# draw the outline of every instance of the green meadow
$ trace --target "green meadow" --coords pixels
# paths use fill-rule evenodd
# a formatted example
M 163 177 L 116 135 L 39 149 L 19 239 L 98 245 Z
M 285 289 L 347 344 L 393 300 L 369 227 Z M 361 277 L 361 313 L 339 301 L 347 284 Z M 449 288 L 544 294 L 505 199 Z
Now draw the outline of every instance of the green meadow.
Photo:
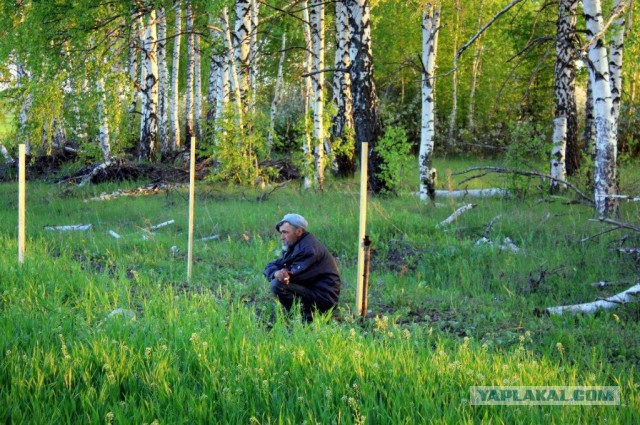
M 640 246 L 639 233 L 597 222 L 592 206 L 582 204 L 572 192 L 549 197 L 541 180 L 490 174 L 462 185 L 468 188 L 499 187 L 513 191 L 509 197 L 437 199 L 435 204 L 420 202 L 414 194 L 417 179 L 409 171 L 398 196 L 369 198 L 367 232 L 373 243 L 367 318 L 354 315 L 358 240 L 359 180 L 328 180 L 325 192 L 302 191 L 297 182 L 289 182 L 260 201 L 260 190 L 197 182 L 193 276 L 187 281 L 188 188 L 178 187 L 149 196 L 123 197 L 105 201 L 90 200 L 102 193 L 139 187 L 147 182 L 113 183 L 84 187 L 30 181 L 27 190 L 26 254 L 22 266 L 17 261 L 17 183 L 0 183 L 0 423 L 211 423 L 256 424 L 577 423 L 640 423 L 640 304 L 632 303 L 591 315 L 548 316 L 545 307 L 594 301 L 622 291 L 638 282 L 639 258 L 616 250 Z M 337 258 L 344 284 L 338 310 L 307 325 L 296 315 L 285 317 L 271 296 L 261 269 L 278 254 L 279 242 L 273 225 L 288 211 L 305 215 L 312 231 Z M 470 404 L 471 386 L 615 386 L 620 388 L 619 406 L 486 406 Z M 440 189 L 460 189 L 456 172 L 479 164 L 461 159 L 439 159 Z M 620 192 L 637 196 L 638 164 L 624 164 L 620 170 Z M 617 220 L 638 225 L 640 203 L 623 202 Z M 450 225 L 437 226 L 462 205 L 477 204 Z M 92 224 L 88 232 L 47 230 L 47 226 Z M 500 248 L 508 237 L 518 250 Z M 149 232 L 148 227 L 172 220 L 171 224 Z M 596 289 L 593 282 L 608 281 L 613 285 Z M 477 243 L 484 235 L 492 244 Z

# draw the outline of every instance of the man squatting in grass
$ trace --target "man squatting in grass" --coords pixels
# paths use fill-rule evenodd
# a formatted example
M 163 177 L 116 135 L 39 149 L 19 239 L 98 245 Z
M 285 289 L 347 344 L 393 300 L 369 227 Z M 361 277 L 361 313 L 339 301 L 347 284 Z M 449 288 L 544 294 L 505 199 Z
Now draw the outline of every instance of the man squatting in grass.
M 341 286 L 339 271 L 335 260 L 324 245 L 311 233 L 307 231 L 308 224 L 304 217 L 298 214 L 291 213 L 286 215 L 276 225 L 276 229 L 280 234 L 283 252 L 282 257 L 267 264 L 264 270 L 264 274 L 271 283 L 271 290 L 288 313 L 296 300 L 300 303 L 304 320 L 311 323 L 313 311 L 325 312 L 331 309 L 337 304 Z

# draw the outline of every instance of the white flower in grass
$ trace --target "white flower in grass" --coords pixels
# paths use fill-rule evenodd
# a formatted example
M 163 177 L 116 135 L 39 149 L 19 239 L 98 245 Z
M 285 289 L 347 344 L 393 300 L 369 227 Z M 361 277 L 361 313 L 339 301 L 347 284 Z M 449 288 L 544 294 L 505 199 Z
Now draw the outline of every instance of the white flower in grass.
M 560 354 L 563 354 L 565 350 L 565 349 L 562 343 L 561 342 L 557 342 L 559 343 L 556 343 L 556 348 Z
M 145 356 L 148 360 L 151 356 L 152 352 L 152 348 L 150 347 L 146 347 L 145 350 Z
M 107 412 L 106 416 L 105 414 L 105 419 L 108 424 L 111 424 L 113 422 L 114 418 L 114 413 L 110 411 L 111 412 Z

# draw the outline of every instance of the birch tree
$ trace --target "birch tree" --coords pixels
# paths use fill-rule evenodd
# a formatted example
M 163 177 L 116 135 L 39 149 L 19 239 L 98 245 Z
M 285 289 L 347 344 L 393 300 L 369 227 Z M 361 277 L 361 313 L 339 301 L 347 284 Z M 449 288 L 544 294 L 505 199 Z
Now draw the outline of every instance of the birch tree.
M 142 122 L 140 140 L 140 148 L 139 159 L 144 160 L 155 159 L 157 133 L 158 101 L 158 74 L 157 51 L 157 29 L 156 10 L 149 11 L 148 24 L 145 33 L 145 40 L 143 48 L 143 65 L 145 69 L 145 73 L 144 84 L 142 88 L 143 99 Z
M 106 95 L 104 85 L 104 79 L 101 75 L 97 80 L 96 87 L 99 97 L 97 108 L 98 120 L 100 126 L 99 129 L 99 142 L 102 154 L 103 163 L 110 163 L 111 155 L 110 134 L 107 114 L 106 111 Z
M 226 57 L 231 90 L 236 104 L 236 119 L 240 128 L 242 128 L 243 116 L 243 104 L 238 72 L 235 59 L 233 46 L 232 35 L 230 30 L 228 12 L 227 8 L 224 7 L 222 17 L 222 30 L 225 36 L 227 48 L 227 52 Z
M 324 0 L 311 0 L 310 7 L 310 21 L 313 55 L 311 72 L 311 76 L 313 91 L 313 105 L 314 139 L 315 143 L 314 150 L 314 159 L 315 167 L 314 180 L 318 189 L 323 190 L 325 177 L 324 172 L 325 167 L 324 132 L 324 59 L 325 52 L 324 17 Z
M 600 0 L 583 0 L 584 13 L 586 21 L 587 35 L 590 42 L 588 50 L 589 75 L 592 80 L 593 93 L 592 95 L 595 120 L 596 138 L 596 153 L 594 183 L 595 189 L 595 205 L 596 213 L 601 216 L 611 216 L 617 212 L 618 202 L 614 195 L 617 195 L 616 170 L 617 144 L 613 110 L 608 59 L 602 33 L 604 27 Z
M 350 66 L 349 49 L 349 37 L 348 11 L 343 1 L 337 1 L 335 8 L 336 42 L 334 65 L 335 69 L 333 81 L 333 96 L 332 100 L 336 108 L 336 113 L 332 119 L 331 134 L 334 143 L 338 142 L 344 145 L 348 143 L 346 132 L 347 129 L 353 129 L 353 118 L 351 84 L 350 75 L 348 71 Z M 355 156 L 352 151 L 348 152 L 335 154 L 339 174 L 345 176 L 352 175 L 355 171 Z
M 435 120 L 434 77 L 440 15 L 440 9 L 432 3 L 427 3 L 423 11 L 422 28 L 422 37 L 423 41 L 422 52 L 422 115 L 421 138 L 419 156 L 420 182 L 420 199 L 425 201 L 429 198 L 435 200 L 435 177 L 436 173 L 432 166 L 435 126 Z
M 218 81 L 220 73 L 221 63 L 221 59 L 219 54 L 217 54 L 215 47 L 211 47 L 209 59 L 210 59 L 209 80 L 207 95 L 207 101 L 208 105 L 207 114 L 207 123 L 210 128 L 214 125 L 217 113 L 217 105 L 219 85 Z M 216 40 L 218 33 L 215 29 L 210 29 L 210 38 L 212 43 Z
M 455 129 L 457 118 L 457 110 L 458 106 L 457 102 L 458 92 L 458 73 L 457 66 L 454 66 L 452 73 L 452 107 L 449 122 L 448 143 L 451 145 L 455 144 Z M 455 0 L 455 24 L 453 33 L 454 43 L 454 51 L 457 51 L 458 47 L 458 39 L 460 28 L 460 17 L 462 9 L 461 10 L 460 0 Z
M 196 33 L 194 33 L 194 131 L 198 141 L 202 136 L 201 124 L 202 120 L 202 84 L 201 61 L 200 36 Z
M 368 142 L 370 150 L 369 155 L 369 188 L 375 193 L 379 193 L 384 190 L 389 189 L 385 183 L 380 179 L 378 174 L 382 167 L 381 159 L 375 148 L 377 141 L 381 137 L 383 129 L 379 113 L 378 98 L 373 75 L 373 69 L 370 0 L 346 0 L 344 4 L 348 6 L 351 41 L 350 46 L 350 58 L 351 62 L 350 75 L 352 84 L 354 127 L 355 131 L 356 145 L 359 152 L 363 142 Z
M 247 95 L 249 80 L 249 61 L 251 36 L 252 32 L 252 13 L 251 0 L 235 0 L 235 12 L 236 16 L 235 27 L 232 35 L 233 44 L 235 47 L 235 61 L 237 68 L 238 81 L 240 93 L 244 104 Z
M 17 67 L 17 77 L 18 87 L 24 89 L 23 91 L 20 109 L 18 119 L 18 144 L 25 144 L 25 155 L 31 155 L 31 145 L 28 133 L 29 115 L 33 102 L 32 94 L 27 90 L 25 88 L 28 84 L 31 78 L 31 74 L 26 69 L 23 63 L 18 62 Z
M 170 111 L 171 133 L 171 150 L 175 151 L 179 149 L 180 145 L 179 105 L 179 80 L 180 58 L 181 35 L 182 27 L 182 5 L 181 0 L 174 0 L 175 15 L 174 32 L 174 41 L 172 59 L 171 88 Z
M 304 72 L 302 90 L 303 104 L 303 126 L 302 145 L 304 170 L 303 173 L 303 188 L 306 190 L 312 188 L 311 169 L 311 165 L 313 161 L 312 148 L 312 139 L 309 128 L 310 128 L 309 116 L 313 103 L 313 88 L 311 78 L 312 63 L 313 61 L 311 29 L 309 23 L 310 21 L 308 3 L 306 0 L 302 4 L 302 10 L 303 32 L 305 43 L 305 59 L 303 63 L 303 70 Z
M 629 4 L 629 0 L 615 0 L 612 10 L 616 16 L 611 27 L 611 39 L 609 47 L 609 62 L 610 80 L 613 111 L 612 109 L 613 120 L 615 124 L 614 129 L 617 135 L 622 89 L 622 71 L 624 44 L 624 38 L 626 27 L 626 22 L 624 12 Z
M 257 90 L 258 66 L 258 53 L 259 47 L 258 34 L 258 30 L 260 22 L 260 8 L 261 4 L 259 0 L 251 0 L 250 4 L 251 8 L 251 22 L 250 45 L 250 49 L 248 61 L 249 84 L 251 99 L 249 103 L 249 109 L 252 113 L 255 109 Z
M 194 12 L 191 0 L 187 0 L 186 5 L 186 23 L 187 45 L 187 64 L 186 83 L 185 106 L 185 131 L 186 143 L 188 143 L 195 134 L 194 121 L 194 102 L 195 80 L 195 45 L 194 22 Z
M 158 70 L 158 137 L 163 158 L 169 153 L 170 149 L 169 126 L 169 76 L 166 45 L 167 39 L 167 29 L 166 12 L 164 7 L 158 8 L 158 37 L 157 48 Z
M 10 164 L 14 163 L 14 160 L 5 146 L 1 141 L 0 144 L 0 152 L 4 158 L 5 164 Z
M 576 11 L 578 0 L 560 0 L 558 10 L 557 31 L 555 43 L 556 49 L 556 59 L 554 76 L 555 112 L 550 175 L 556 179 L 566 180 L 567 171 L 566 158 L 567 148 L 570 138 L 574 141 L 570 144 L 575 149 L 577 142 L 577 112 L 575 98 L 575 80 L 576 76 L 575 67 L 576 51 L 573 44 L 576 22 Z M 565 186 L 552 179 L 550 183 L 550 192 L 556 192 Z
M 474 51 L 472 66 L 472 72 L 469 99 L 468 124 L 468 130 L 473 131 L 475 127 L 475 99 L 478 77 L 480 72 L 481 58 L 484 47 L 479 38 Z M 480 4 L 478 8 L 477 30 L 480 30 L 483 18 L 484 4 L 484 0 L 480 0 Z
M 267 149 L 270 151 L 272 147 L 275 133 L 275 121 L 276 111 L 281 99 L 281 88 L 283 81 L 283 71 L 286 52 L 286 33 L 282 33 L 281 52 L 279 61 L 273 98 L 271 103 L 270 114 L 270 125 L 269 132 L 267 136 Z

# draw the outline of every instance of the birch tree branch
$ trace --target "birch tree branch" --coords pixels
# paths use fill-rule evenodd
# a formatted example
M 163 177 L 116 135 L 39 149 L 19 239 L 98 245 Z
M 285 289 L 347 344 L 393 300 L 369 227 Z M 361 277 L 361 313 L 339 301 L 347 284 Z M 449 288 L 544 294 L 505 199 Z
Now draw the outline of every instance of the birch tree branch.
M 640 233 L 640 227 L 627 223 L 615 220 L 608 218 L 602 217 L 598 219 L 590 219 L 590 221 L 597 221 L 607 223 L 613 225 L 618 227 L 616 228 L 624 228 L 632 230 Z
M 446 219 L 437 225 L 436 228 L 439 228 L 451 223 L 461 215 L 477 206 L 477 204 L 468 204 L 459 208 L 452 214 Z
M 534 171 L 527 171 L 497 167 L 480 166 L 478 167 L 472 167 L 459 172 L 452 173 L 452 176 L 460 175 L 475 171 L 484 171 L 483 173 L 466 178 L 457 184 L 462 184 L 473 179 L 478 178 L 493 172 L 497 173 L 516 174 L 531 177 L 536 177 L 548 179 L 556 181 L 561 184 L 563 184 L 575 191 L 581 198 L 591 204 L 594 204 L 594 200 L 582 192 L 573 184 L 564 180 L 556 178 L 550 175 L 541 173 Z
M 457 60 L 465 50 L 473 44 L 482 34 L 488 28 L 503 15 L 507 12 L 513 7 L 519 3 L 524 0 L 514 0 L 500 11 L 489 21 L 468 41 L 462 46 L 458 50 L 454 58 L 454 59 L 457 64 Z
M 589 48 L 591 46 L 604 36 L 607 31 L 617 18 L 624 13 L 630 4 L 630 0 L 627 0 L 626 2 L 619 4 L 617 8 L 615 9 L 607 22 L 599 33 L 594 35 L 585 45 L 580 48 L 581 51 L 586 52 Z

